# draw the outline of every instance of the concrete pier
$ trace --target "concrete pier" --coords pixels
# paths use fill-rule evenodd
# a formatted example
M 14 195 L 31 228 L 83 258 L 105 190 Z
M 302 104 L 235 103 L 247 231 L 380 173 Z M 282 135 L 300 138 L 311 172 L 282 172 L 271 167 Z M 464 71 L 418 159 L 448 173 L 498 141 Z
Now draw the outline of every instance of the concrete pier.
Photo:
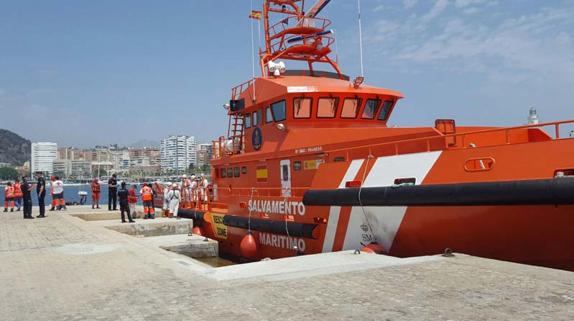
M 48 218 L 23 221 L 21 213 L 0 213 L 0 320 L 7 320 L 328 320 L 574 320 L 574 273 L 497 261 L 457 254 L 453 257 L 436 256 L 401 259 L 392 257 L 346 252 L 314 255 L 214 268 L 190 257 L 170 251 L 199 242 L 208 249 L 214 241 L 204 242 L 202 238 L 185 233 L 159 236 L 129 235 L 108 227 L 122 224 L 105 218 L 107 210 L 99 210 L 100 219 L 87 220 L 73 215 L 93 213 L 90 208 L 70 206 L 68 212 L 48 212 Z M 172 224 L 190 224 L 183 220 L 161 219 Z

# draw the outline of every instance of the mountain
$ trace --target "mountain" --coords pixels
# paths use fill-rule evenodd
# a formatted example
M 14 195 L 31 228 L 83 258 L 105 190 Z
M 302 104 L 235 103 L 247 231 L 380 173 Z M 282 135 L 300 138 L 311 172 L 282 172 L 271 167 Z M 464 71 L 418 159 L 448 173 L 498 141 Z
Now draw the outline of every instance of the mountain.
M 148 147 L 155 148 L 159 148 L 160 144 L 160 143 L 156 141 L 143 139 L 143 140 L 138 141 L 128 146 L 128 147 L 133 148 L 143 148 Z
M 12 132 L 4 129 L 0 129 L 0 163 L 9 163 L 16 166 L 22 166 L 26 161 L 30 161 L 31 155 L 31 142 Z

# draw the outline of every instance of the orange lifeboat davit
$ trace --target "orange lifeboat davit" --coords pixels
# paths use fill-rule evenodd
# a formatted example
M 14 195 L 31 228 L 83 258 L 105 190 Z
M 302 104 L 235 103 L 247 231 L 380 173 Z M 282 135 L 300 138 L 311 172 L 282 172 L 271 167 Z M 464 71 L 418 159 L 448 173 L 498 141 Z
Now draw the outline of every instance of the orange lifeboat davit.
M 242 239 L 240 243 L 240 251 L 242 256 L 246 258 L 254 258 L 257 254 L 258 250 L 257 246 L 257 242 L 255 238 L 250 231 Z

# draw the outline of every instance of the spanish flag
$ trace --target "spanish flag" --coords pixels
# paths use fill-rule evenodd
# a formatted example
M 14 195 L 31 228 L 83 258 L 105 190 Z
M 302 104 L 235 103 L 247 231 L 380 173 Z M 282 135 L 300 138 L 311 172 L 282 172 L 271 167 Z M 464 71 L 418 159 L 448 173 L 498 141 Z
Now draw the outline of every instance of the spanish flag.
M 259 20 L 261 19 L 262 12 L 261 11 L 253 10 L 252 10 L 249 16 L 249 18 Z

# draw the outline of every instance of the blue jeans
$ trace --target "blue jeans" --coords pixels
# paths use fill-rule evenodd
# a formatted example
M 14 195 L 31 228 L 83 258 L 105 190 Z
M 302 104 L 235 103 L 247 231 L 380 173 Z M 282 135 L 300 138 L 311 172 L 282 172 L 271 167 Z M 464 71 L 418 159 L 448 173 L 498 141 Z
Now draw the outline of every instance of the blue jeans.
M 15 203 L 15 207 L 19 210 L 21 208 L 22 204 L 22 198 L 19 197 L 14 199 Z

